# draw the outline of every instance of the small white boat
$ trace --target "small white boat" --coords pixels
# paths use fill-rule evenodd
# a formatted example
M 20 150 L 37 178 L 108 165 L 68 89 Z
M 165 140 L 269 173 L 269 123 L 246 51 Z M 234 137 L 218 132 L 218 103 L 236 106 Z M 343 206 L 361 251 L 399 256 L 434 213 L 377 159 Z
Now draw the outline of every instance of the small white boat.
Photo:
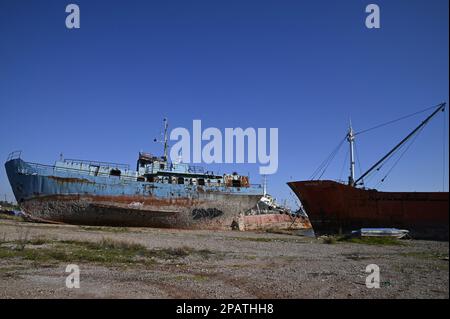
M 353 231 L 352 230 L 352 235 L 354 236 L 365 237 L 385 237 L 402 238 L 408 235 L 410 231 L 394 228 L 361 228 L 361 229 Z

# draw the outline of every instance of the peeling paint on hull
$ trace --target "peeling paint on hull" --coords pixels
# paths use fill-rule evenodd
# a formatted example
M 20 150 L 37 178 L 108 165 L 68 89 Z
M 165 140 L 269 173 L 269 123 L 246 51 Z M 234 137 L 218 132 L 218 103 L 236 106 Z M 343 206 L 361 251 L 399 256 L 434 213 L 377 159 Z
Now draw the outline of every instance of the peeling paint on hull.
M 231 229 L 234 223 L 238 222 L 241 213 L 255 205 L 258 200 L 250 196 L 242 196 L 237 199 L 227 199 L 228 195 L 219 195 L 222 199 L 217 199 L 213 202 L 206 200 L 172 200 L 162 201 L 139 197 L 129 197 L 127 202 L 123 197 L 118 203 L 114 197 L 109 198 L 104 196 L 98 198 L 94 196 L 68 196 L 59 195 L 53 196 L 39 197 L 25 201 L 21 205 L 25 213 L 29 215 L 31 219 L 63 223 L 90 225 L 128 226 L 147 227 L 180 228 L 189 229 Z

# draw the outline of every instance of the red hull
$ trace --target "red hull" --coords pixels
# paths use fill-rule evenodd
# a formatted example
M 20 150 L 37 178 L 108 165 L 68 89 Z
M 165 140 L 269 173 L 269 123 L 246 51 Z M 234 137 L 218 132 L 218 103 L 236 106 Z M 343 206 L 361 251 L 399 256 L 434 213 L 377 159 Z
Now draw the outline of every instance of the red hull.
M 316 233 L 335 233 L 367 227 L 391 227 L 409 229 L 414 238 L 442 239 L 448 240 L 449 216 L 448 192 L 381 192 L 374 190 L 366 190 L 353 187 L 332 181 L 300 181 L 298 182 L 289 182 L 288 184 L 301 201 L 308 215 Z

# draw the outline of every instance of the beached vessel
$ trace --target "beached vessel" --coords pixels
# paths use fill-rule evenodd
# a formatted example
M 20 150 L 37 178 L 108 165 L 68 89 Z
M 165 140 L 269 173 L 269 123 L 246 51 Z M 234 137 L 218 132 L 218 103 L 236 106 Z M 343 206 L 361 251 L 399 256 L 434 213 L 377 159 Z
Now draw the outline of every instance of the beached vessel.
M 377 169 L 412 137 L 420 131 L 437 113 L 445 110 L 446 104 L 442 103 L 438 105 L 428 117 L 389 152 L 358 178 L 355 178 L 354 141 L 354 133 L 351 127 L 346 138 L 350 145 L 350 172 L 349 179 L 347 184 L 331 180 L 313 180 L 288 182 L 288 184 L 300 200 L 307 213 L 316 233 L 341 233 L 362 228 L 381 227 L 394 227 L 409 230 L 412 237 L 418 238 L 449 239 L 449 192 L 381 192 L 374 189 L 368 189 L 364 187 L 364 178 Z
M 130 169 L 129 165 L 69 159 L 61 159 L 51 166 L 23 161 L 20 151 L 12 153 L 5 164 L 7 175 L 16 199 L 24 213 L 34 220 L 75 224 L 98 225 L 163 227 L 197 229 L 226 229 L 239 228 L 239 218 L 256 205 L 263 195 L 263 186 L 250 184 L 248 176 L 243 176 L 236 173 L 217 175 L 212 172 L 180 162 L 176 163 L 169 162 L 167 156 L 167 122 L 165 121 L 164 155 L 160 157 L 140 152 L 136 169 Z

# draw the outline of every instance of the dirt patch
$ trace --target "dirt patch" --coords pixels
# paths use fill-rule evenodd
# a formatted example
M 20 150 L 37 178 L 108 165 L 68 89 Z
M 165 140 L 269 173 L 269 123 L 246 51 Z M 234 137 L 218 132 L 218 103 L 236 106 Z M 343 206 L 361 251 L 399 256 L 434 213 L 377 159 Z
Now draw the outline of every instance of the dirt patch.
M 448 262 L 448 242 L 420 241 L 410 240 L 397 243 L 372 243 L 335 240 L 328 244 L 318 239 L 262 232 L 211 231 L 137 228 L 88 227 L 26 223 L 13 220 L 0 220 L 0 298 L 448 298 L 449 285 Z M 380 269 L 381 289 L 370 289 L 365 286 L 367 264 L 377 264 Z M 66 289 L 65 281 L 68 274 L 64 271 L 69 263 L 80 266 L 80 289 Z

